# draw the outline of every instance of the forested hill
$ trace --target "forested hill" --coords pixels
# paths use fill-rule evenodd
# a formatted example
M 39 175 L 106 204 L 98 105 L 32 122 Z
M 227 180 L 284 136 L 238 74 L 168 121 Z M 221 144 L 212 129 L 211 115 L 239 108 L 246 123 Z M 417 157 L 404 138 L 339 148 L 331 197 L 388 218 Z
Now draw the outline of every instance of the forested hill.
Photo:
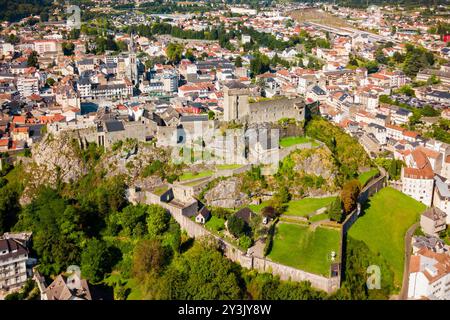
M 434 5 L 445 4 L 449 2 L 445 0 L 326 0 L 327 2 L 334 3 L 338 5 L 346 6 L 351 7 L 366 7 L 372 5 L 401 5 L 405 6 L 424 5 L 428 5 L 432 4 Z
M 9 21 L 14 22 L 19 20 L 30 15 L 41 15 L 41 13 L 48 16 L 49 10 L 52 4 L 52 0 L 0 0 L 0 21 Z

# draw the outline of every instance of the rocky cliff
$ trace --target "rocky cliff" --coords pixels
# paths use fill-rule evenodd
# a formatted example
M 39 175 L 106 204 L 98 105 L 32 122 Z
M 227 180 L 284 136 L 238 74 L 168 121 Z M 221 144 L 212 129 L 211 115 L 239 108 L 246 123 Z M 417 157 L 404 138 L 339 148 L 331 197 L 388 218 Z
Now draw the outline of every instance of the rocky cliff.
M 81 151 L 76 141 L 67 135 L 59 135 L 58 138 L 48 134 L 44 139 L 32 146 L 32 159 L 25 158 L 21 160 L 26 162 L 24 167 L 26 178 L 25 188 L 20 201 L 23 205 L 30 202 L 32 198 L 42 185 L 55 186 L 58 180 L 66 183 L 78 180 L 78 179 L 88 172 L 88 168 L 82 158 Z
M 236 208 L 242 206 L 249 203 L 249 198 L 247 194 L 241 192 L 241 186 L 242 182 L 239 177 L 232 177 L 227 179 L 219 181 L 216 185 L 205 193 L 204 197 L 208 205 L 220 207 L 231 208 Z

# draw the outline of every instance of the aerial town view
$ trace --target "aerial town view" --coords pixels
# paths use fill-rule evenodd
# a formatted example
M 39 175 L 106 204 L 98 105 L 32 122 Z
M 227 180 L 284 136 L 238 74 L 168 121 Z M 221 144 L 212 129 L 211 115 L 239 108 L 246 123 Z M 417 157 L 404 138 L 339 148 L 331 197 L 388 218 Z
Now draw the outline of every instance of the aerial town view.
M 0 0 L 0 300 L 269 300 L 450 300 L 450 3 L 445 0 L 300 0 Z M 267 311 L 252 307 L 247 314 Z M 190 314 L 189 305 L 179 313 Z

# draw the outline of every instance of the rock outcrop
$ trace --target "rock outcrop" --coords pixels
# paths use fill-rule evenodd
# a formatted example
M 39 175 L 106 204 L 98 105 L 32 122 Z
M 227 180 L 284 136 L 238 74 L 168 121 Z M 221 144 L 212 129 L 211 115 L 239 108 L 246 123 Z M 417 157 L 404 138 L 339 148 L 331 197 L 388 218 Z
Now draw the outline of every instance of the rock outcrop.
M 332 155 L 330 151 L 325 147 L 313 149 L 306 149 L 293 153 L 291 156 L 295 163 L 294 168 L 295 171 L 302 171 L 306 174 L 311 175 L 320 176 L 327 180 L 333 180 L 335 176 L 337 169 L 332 160 Z
M 240 207 L 249 203 L 249 199 L 248 195 L 240 191 L 241 187 L 241 180 L 237 177 L 232 177 L 227 179 L 219 181 L 216 185 L 205 193 L 204 197 L 208 205 L 220 207 L 231 208 L 236 208 Z
M 87 173 L 88 169 L 82 158 L 81 151 L 77 141 L 71 139 L 69 136 L 61 135 L 55 138 L 48 136 L 43 140 L 37 144 L 33 146 L 32 153 L 32 158 L 41 171 L 47 173 L 49 183 L 56 183 L 58 176 L 65 183 L 78 180 L 82 176 Z

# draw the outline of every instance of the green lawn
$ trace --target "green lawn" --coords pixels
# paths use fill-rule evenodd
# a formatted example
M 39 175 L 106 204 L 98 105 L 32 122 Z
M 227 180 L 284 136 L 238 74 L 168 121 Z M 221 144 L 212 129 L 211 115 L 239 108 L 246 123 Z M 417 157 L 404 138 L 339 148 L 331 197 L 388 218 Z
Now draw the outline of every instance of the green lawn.
M 426 206 L 406 195 L 392 188 L 388 187 L 381 190 L 370 199 L 366 210 L 363 216 L 359 217 L 355 224 L 349 229 L 349 236 L 355 239 L 364 241 L 374 253 L 379 253 L 384 258 L 391 267 L 394 273 L 395 285 L 400 286 L 402 281 L 404 265 L 404 236 L 408 228 L 415 223 L 419 219 L 419 215 L 425 210 Z
M 331 252 L 334 251 L 338 256 L 340 244 L 340 232 L 336 230 L 318 227 L 313 231 L 307 226 L 302 226 L 297 224 L 283 223 L 279 223 L 276 228 L 272 249 L 269 255 L 270 259 L 277 262 L 313 273 L 329 277 L 330 272 L 331 258 Z M 336 255 L 336 261 L 339 261 L 339 257 Z
M 159 196 L 160 196 L 165 193 L 168 189 L 168 187 L 166 186 L 160 186 L 162 187 L 155 188 L 153 191 L 153 193 Z
M 328 206 L 336 197 L 326 197 L 324 198 L 307 198 L 299 200 L 293 200 L 288 203 L 286 212 L 283 214 L 294 216 L 306 216 L 311 213 L 312 213 L 321 208 Z M 258 205 L 247 205 L 251 210 L 258 213 L 265 207 L 269 205 L 269 201 L 264 201 Z
M 314 140 L 308 137 L 302 136 L 296 136 L 292 137 L 287 137 L 280 139 L 279 144 L 280 146 L 285 148 L 288 147 L 299 144 L 309 143 L 310 142 L 314 142 Z
M 255 212 L 255 213 L 259 213 L 263 208 L 269 205 L 269 201 L 262 201 L 264 202 L 260 202 L 262 203 L 258 205 L 253 204 L 249 205 L 248 204 L 248 208 Z
M 327 213 L 324 213 L 320 214 L 313 216 L 312 217 L 308 219 L 311 222 L 315 222 L 325 220 L 329 218 Z
M 325 198 L 307 198 L 299 200 L 293 200 L 289 202 L 286 210 L 285 215 L 300 216 L 305 216 L 309 214 L 314 212 L 319 209 L 327 206 L 334 201 L 335 197 L 327 197 Z
M 211 218 L 205 223 L 206 228 L 215 231 L 219 231 L 224 229 L 225 225 L 225 220 L 221 218 L 219 218 L 215 216 L 211 216 Z
M 204 177 L 208 177 L 213 175 L 213 171 L 211 170 L 207 170 L 196 173 L 192 172 L 186 172 L 182 174 L 179 178 L 180 181 L 184 181 L 188 180 L 201 178 Z
M 238 164 L 224 164 L 222 165 L 218 165 L 215 167 L 219 170 L 227 170 L 236 169 L 241 167 L 244 165 Z
M 358 179 L 362 186 L 363 188 L 369 180 L 373 177 L 377 175 L 379 173 L 378 169 L 373 169 L 369 171 L 363 173 L 358 176 Z

